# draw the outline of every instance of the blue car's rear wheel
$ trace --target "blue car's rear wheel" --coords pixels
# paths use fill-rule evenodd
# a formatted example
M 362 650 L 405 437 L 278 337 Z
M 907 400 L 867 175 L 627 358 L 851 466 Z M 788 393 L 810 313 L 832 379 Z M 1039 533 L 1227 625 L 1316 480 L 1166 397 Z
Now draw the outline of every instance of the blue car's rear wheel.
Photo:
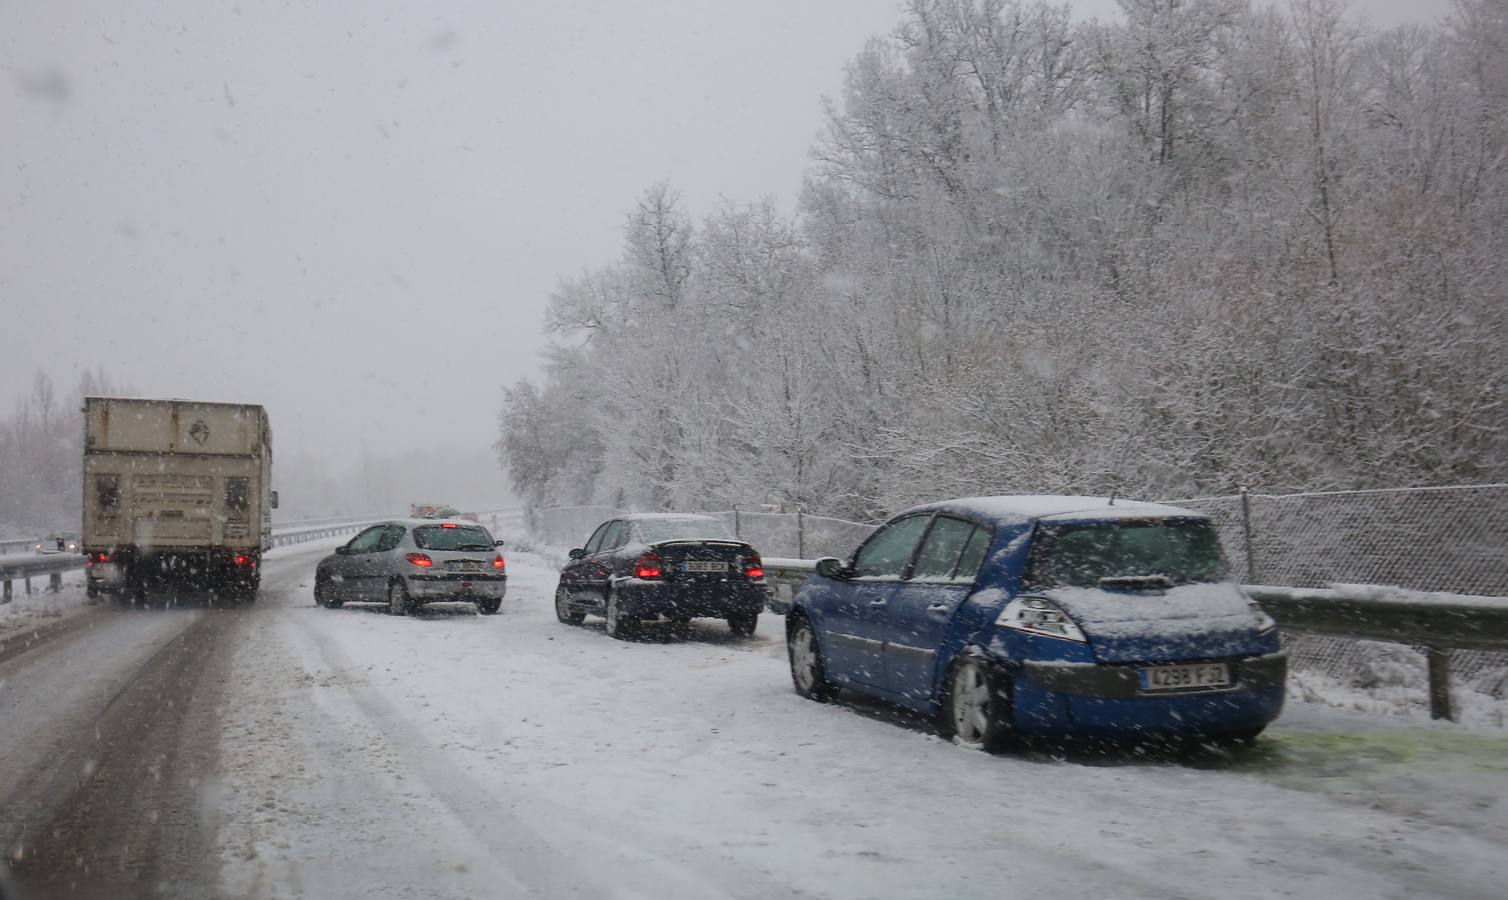
M 1011 715 L 1008 696 L 995 672 L 979 659 L 966 656 L 956 663 L 949 674 L 946 693 L 939 718 L 939 728 L 960 746 L 987 751 L 999 749 L 1009 736 Z

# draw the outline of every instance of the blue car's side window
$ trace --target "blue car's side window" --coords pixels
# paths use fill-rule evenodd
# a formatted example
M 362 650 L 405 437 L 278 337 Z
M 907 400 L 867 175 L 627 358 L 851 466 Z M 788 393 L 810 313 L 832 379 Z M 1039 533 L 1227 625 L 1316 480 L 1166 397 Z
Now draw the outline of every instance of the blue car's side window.
M 965 545 L 952 575 L 952 581 L 973 582 L 977 576 L 993 536 L 991 530 L 981 526 L 976 528 Z
M 962 553 L 977 530 L 975 524 L 950 516 L 939 516 L 934 521 L 922 545 L 910 577 L 914 581 L 944 581 L 951 580 Z
M 930 515 L 923 514 L 900 519 L 878 530 L 858 551 L 853 567 L 853 577 L 886 578 L 899 579 L 909 563 L 917 543 L 930 520 Z

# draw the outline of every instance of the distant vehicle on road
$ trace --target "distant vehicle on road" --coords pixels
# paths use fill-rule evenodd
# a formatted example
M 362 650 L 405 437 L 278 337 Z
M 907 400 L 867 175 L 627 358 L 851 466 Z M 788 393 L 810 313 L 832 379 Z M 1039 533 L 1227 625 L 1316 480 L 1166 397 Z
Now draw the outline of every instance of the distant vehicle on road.
M 315 603 L 325 608 L 340 608 L 345 602 L 385 602 L 393 615 L 408 615 L 433 602 L 449 601 L 474 603 L 483 615 L 497 614 L 505 595 L 507 576 L 501 541 L 496 541 L 485 528 L 470 522 L 419 518 L 385 522 L 366 528 L 317 565 L 314 587 Z
M 36 553 L 79 553 L 81 549 L 81 536 L 76 532 L 60 532 L 51 532 L 32 546 Z
M 555 600 L 558 619 L 565 624 L 580 625 L 588 613 L 605 617 L 607 634 L 622 640 L 642 620 L 661 617 L 680 624 L 697 617 L 723 618 L 736 635 L 751 636 L 770 597 L 761 558 L 751 545 L 737 539 L 722 522 L 709 516 L 670 514 L 630 514 L 602 523 L 582 548 L 570 550 L 571 561 L 562 569 Z
M 145 598 L 149 591 L 180 585 L 206 589 L 226 600 L 251 601 L 259 588 L 262 553 L 271 548 L 271 512 L 277 505 L 277 493 L 271 489 L 272 437 L 267 413 L 262 406 L 188 401 L 89 397 L 85 399 L 85 444 L 83 454 L 83 545 L 89 596 L 105 591 L 124 599 Z
M 438 504 L 411 504 L 410 513 L 410 518 L 452 519 L 461 517 L 461 513 L 455 507 Z
M 937 717 L 939 728 L 963 745 L 991 750 L 1013 734 L 1190 735 L 1229 741 L 1252 740 L 1280 713 L 1287 662 L 1274 622 L 1229 579 L 1215 529 L 1202 513 L 1169 506 L 1092 497 L 1030 496 L 961 499 L 919 506 L 894 517 L 865 540 L 847 561 L 824 557 L 796 594 L 786 623 L 789 658 L 796 692 L 815 700 L 828 701 L 842 686 Z

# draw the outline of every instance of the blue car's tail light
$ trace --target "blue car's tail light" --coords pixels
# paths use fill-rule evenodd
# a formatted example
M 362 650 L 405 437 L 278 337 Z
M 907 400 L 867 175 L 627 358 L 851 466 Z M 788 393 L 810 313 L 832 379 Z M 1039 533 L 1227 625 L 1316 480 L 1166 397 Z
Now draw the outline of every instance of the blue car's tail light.
M 995 625 L 1021 632 L 1082 643 L 1087 643 L 1087 638 L 1082 630 L 1063 610 L 1044 598 L 1023 596 L 1009 602 L 996 619 Z

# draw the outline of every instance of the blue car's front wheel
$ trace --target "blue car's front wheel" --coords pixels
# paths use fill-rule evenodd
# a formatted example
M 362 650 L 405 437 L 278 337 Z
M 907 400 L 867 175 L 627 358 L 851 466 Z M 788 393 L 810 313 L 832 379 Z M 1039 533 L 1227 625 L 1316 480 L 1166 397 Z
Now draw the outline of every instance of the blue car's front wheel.
M 964 655 L 953 667 L 948 677 L 947 688 L 939 721 L 940 729 L 960 746 L 987 751 L 997 750 L 1006 740 L 1010 732 L 1010 704 L 1008 695 L 995 672 L 979 659 Z
M 836 687 L 827 679 L 820 648 L 811 624 L 804 616 L 796 616 L 788 629 L 788 652 L 793 682 L 797 693 L 806 698 L 820 702 L 827 702 L 837 693 Z

